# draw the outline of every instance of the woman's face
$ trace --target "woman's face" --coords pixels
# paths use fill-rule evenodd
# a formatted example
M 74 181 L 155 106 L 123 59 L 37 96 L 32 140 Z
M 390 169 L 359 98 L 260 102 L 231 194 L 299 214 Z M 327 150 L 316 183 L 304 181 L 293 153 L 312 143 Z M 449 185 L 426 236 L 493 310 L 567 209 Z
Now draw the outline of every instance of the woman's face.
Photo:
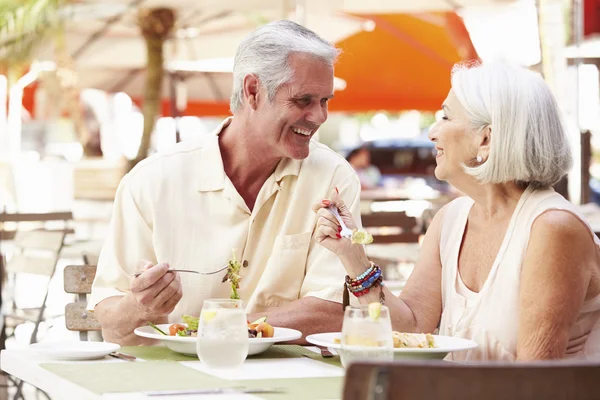
M 443 118 L 431 128 L 428 136 L 435 144 L 436 151 L 437 149 L 435 175 L 438 179 L 450 182 L 458 177 L 465 175 L 462 165 L 465 164 L 471 166 L 475 164 L 474 160 L 477 156 L 476 136 L 468 134 L 470 130 L 469 123 L 465 110 L 451 89 L 448 95 L 442 106 L 443 112 Z

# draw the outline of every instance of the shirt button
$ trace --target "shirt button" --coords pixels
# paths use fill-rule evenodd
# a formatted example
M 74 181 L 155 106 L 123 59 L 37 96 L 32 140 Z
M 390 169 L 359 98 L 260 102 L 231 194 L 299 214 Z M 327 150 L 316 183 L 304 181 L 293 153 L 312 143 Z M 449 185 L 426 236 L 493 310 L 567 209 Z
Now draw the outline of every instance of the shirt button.
M 248 261 L 246 260 L 244 260 L 242 264 L 242 266 L 245 267 L 243 268 L 248 267 Z

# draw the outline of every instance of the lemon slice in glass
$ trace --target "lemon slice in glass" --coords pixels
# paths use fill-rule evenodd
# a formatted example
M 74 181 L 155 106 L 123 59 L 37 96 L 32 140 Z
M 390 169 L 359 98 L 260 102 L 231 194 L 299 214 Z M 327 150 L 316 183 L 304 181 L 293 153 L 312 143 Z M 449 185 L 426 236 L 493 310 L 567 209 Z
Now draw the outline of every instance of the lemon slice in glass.
M 217 311 L 216 311 L 207 310 L 202 312 L 202 317 L 204 321 L 208 323 L 209 322 L 215 318 L 216 316 Z
M 368 304 L 368 312 L 371 319 L 375 321 L 380 317 L 381 309 L 381 303 L 377 302 L 373 302 Z

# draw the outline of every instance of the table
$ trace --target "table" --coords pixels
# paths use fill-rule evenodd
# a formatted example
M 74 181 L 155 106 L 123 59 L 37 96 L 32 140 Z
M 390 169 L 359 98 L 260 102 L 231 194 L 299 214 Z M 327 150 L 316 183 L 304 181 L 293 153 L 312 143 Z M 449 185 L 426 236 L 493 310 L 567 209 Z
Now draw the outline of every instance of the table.
M 249 357 L 239 372 L 236 381 L 226 377 L 218 370 L 209 371 L 198 359 L 175 353 L 164 346 L 124 347 L 119 351 L 139 358 L 135 361 L 125 361 L 108 357 L 100 360 L 80 361 L 60 361 L 42 358 L 30 349 L 2 350 L 0 357 L 0 362 L 2 370 L 43 390 L 54 400 L 66 399 L 91 400 L 123 399 L 130 400 L 144 399 L 181 400 L 205 399 L 213 398 L 221 400 L 234 399 L 322 399 L 339 399 L 342 395 L 344 369 L 342 368 L 338 357 L 325 359 L 310 348 L 292 345 L 276 345 L 263 354 Z M 215 388 L 240 386 L 251 388 L 284 388 L 286 393 L 251 395 L 240 394 L 232 395 L 181 395 L 152 397 L 145 395 L 144 391 Z

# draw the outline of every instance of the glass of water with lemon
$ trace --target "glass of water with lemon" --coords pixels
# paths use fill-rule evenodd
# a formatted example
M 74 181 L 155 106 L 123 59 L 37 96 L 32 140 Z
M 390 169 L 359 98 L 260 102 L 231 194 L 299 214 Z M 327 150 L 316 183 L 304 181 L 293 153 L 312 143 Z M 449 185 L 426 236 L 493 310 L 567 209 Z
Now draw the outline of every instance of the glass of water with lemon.
M 342 365 L 346 367 L 351 363 L 355 361 L 369 360 L 380 361 L 389 361 L 393 360 L 393 342 L 391 321 L 388 308 L 378 303 L 372 303 L 368 305 L 354 306 L 346 306 L 343 322 L 340 355 Z
M 248 354 L 249 343 L 246 316 L 242 300 L 220 299 L 212 299 L 204 301 L 199 321 L 196 348 L 199 359 L 208 366 L 214 368 L 236 368 L 242 365 Z

